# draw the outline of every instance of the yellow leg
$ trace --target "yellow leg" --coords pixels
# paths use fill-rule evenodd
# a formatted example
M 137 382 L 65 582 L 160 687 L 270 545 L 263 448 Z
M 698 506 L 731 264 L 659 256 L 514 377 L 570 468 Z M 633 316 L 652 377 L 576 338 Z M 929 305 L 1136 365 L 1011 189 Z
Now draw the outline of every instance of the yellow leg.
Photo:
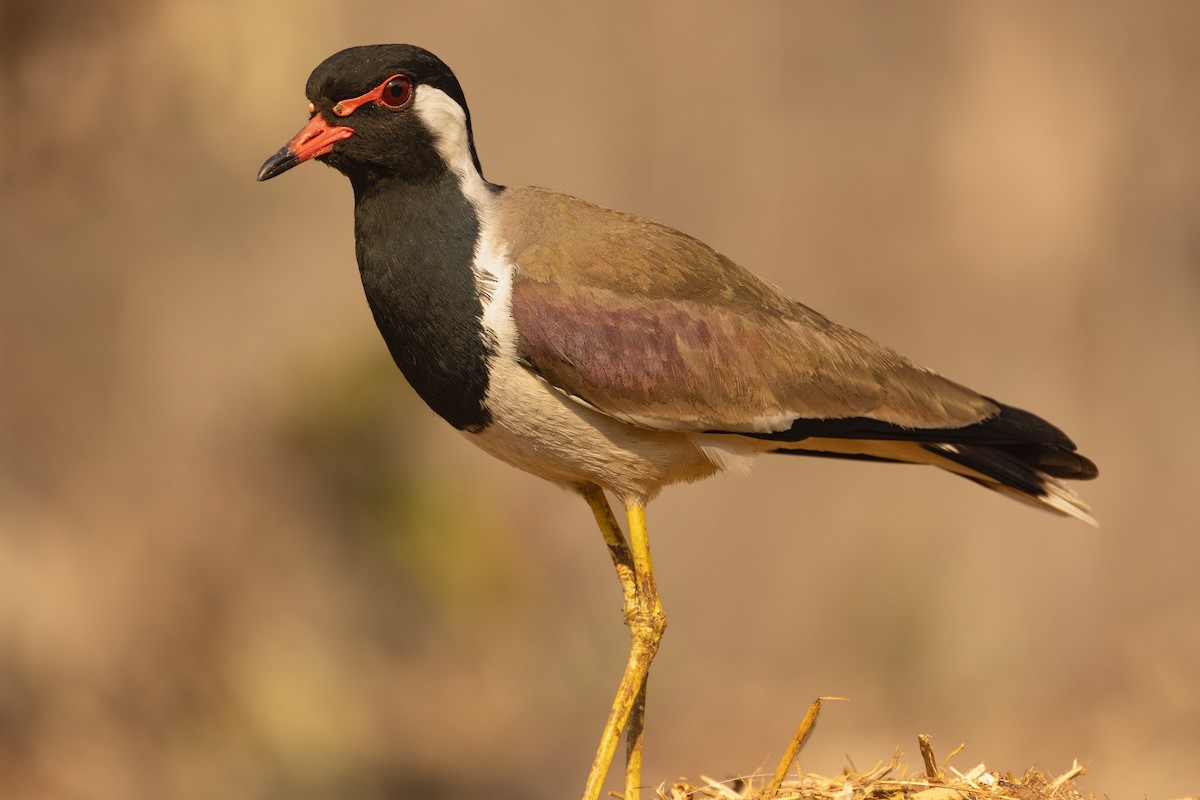
M 626 759 L 626 777 L 624 799 L 629 800 L 638 800 L 640 791 L 640 781 L 642 762 L 642 749 L 646 696 L 648 675 L 642 677 L 641 685 L 628 721 Z
M 622 586 L 624 597 L 624 613 L 627 619 L 631 616 L 635 607 L 637 594 L 634 559 L 624 536 L 602 490 L 597 485 L 587 485 L 579 489 L 591 508 L 605 540 Z
M 626 800 L 638 800 L 642 756 L 641 751 L 646 682 L 650 665 L 657 651 L 665 625 L 665 617 L 657 592 L 650 555 L 643 507 L 634 503 L 627 508 L 631 545 L 627 544 L 601 488 L 587 485 L 580 490 L 591 507 L 607 543 L 623 589 L 625 618 L 631 632 L 630 654 L 585 787 L 584 800 L 599 800 L 622 730 L 629 726 L 625 796 Z
M 630 625 L 635 649 L 640 636 L 645 636 L 644 643 L 646 649 L 645 662 L 628 724 L 627 761 L 625 800 L 639 800 L 644 718 L 649 667 L 658 649 L 666 624 L 665 615 L 658 595 L 651 557 L 643 506 L 631 504 L 627 512 L 637 585 L 637 625 Z

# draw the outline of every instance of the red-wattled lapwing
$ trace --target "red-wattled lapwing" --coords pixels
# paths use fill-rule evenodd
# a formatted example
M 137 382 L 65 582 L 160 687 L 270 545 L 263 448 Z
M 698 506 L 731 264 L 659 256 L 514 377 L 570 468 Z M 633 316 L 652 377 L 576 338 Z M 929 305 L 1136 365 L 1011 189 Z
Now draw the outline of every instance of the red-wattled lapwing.
M 347 48 L 319 64 L 307 81 L 310 122 L 260 168 L 263 181 L 315 157 L 347 175 L 354 189 L 356 254 L 367 299 L 391 355 L 413 387 L 434 411 L 489 453 L 519 468 L 576 490 L 588 501 L 612 555 L 624 593 L 624 614 L 633 636 L 629 658 L 585 788 L 585 800 L 598 798 L 622 731 L 628 728 L 626 799 L 637 799 L 646 678 L 665 625 L 650 558 L 644 508 L 666 485 L 745 467 L 758 453 L 785 453 L 934 465 L 1023 502 L 1095 524 L 1084 505 L 1060 479 L 1093 479 L 1098 470 L 1059 429 L 1030 413 L 998 402 L 910 362 L 904 357 L 800 304 L 699 241 L 670 228 L 543 189 L 502 187 L 483 179 L 465 97 L 453 72 L 433 54 L 409 44 Z M 627 510 L 627 542 L 603 491 L 615 494 Z

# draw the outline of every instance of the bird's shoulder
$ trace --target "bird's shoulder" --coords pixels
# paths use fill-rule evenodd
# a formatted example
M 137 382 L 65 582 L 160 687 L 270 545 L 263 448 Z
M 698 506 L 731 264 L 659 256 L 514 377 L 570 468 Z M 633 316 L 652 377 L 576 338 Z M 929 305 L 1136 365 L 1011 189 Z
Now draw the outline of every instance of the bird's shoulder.
M 607 292 L 646 302 L 676 302 L 788 316 L 796 313 L 795 303 L 778 288 L 744 268 L 695 237 L 636 214 L 615 210 L 552 190 L 535 187 L 508 188 L 500 197 L 498 217 L 510 260 L 517 266 L 521 280 L 542 284 L 554 284 L 566 291 L 577 290 Z

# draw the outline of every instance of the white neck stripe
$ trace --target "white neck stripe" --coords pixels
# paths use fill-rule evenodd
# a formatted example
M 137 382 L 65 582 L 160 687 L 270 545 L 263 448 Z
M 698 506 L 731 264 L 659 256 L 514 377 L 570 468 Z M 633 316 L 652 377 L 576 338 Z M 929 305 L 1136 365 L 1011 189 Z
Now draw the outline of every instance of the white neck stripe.
M 433 135 L 438 153 L 458 179 L 461 189 L 468 200 L 478 211 L 490 204 L 491 192 L 475 165 L 471 150 L 465 114 L 461 106 L 441 90 L 425 85 L 417 86 L 413 107 L 423 123 Z

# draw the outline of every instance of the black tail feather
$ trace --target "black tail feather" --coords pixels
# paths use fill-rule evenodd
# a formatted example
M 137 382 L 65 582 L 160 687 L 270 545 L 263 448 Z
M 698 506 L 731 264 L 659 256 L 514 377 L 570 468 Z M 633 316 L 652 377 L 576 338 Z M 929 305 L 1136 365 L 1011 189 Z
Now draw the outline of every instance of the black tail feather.
M 1076 452 L 1076 445 L 1064 432 L 1035 414 L 991 400 L 999 409 L 999 413 L 972 425 L 956 428 L 909 428 L 864 417 L 833 419 L 798 419 L 785 431 L 766 433 L 743 434 L 754 438 L 784 442 L 797 442 L 812 438 L 853 439 L 883 441 L 907 441 L 925 444 L 970 446 L 976 448 L 1001 450 L 1012 459 L 1053 476 L 1066 479 L 1083 480 L 1094 478 L 1099 474 L 1094 462 Z
M 959 428 L 911 429 L 867 418 L 819 420 L 797 419 L 787 431 L 765 434 L 751 434 L 754 438 L 772 440 L 784 445 L 771 452 L 862 460 L 933 463 L 1003 494 L 1059 513 L 1074 516 L 1094 524 L 1085 505 L 1058 479 L 1083 480 L 1095 478 L 1099 471 L 1092 461 L 1076 452 L 1075 444 L 1059 429 L 1030 412 L 997 403 L 999 413 L 977 423 Z M 802 443 L 810 439 L 862 440 L 864 452 L 834 452 L 805 448 Z M 911 451 L 895 452 L 896 442 L 909 442 L 916 446 Z M 872 454 L 868 441 L 880 442 L 879 455 Z

